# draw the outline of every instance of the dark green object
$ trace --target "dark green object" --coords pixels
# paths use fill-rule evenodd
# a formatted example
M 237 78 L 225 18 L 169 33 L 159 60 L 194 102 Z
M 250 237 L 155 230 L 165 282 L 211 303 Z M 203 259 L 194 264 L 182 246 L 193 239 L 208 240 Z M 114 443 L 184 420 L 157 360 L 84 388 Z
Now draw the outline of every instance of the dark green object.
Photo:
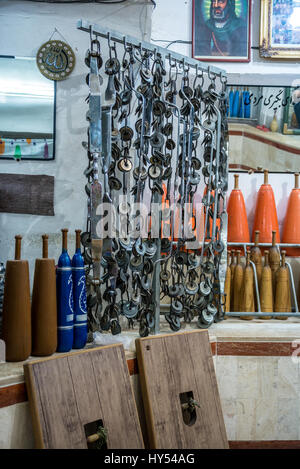
M 107 435 L 108 431 L 104 427 L 100 426 L 97 429 L 97 433 L 99 436 L 99 438 L 96 443 L 96 448 L 98 449 L 102 449 L 102 448 L 106 443 L 107 439 Z
M 20 160 L 21 158 L 21 150 L 20 145 L 16 145 L 15 150 L 14 157 L 16 160 Z

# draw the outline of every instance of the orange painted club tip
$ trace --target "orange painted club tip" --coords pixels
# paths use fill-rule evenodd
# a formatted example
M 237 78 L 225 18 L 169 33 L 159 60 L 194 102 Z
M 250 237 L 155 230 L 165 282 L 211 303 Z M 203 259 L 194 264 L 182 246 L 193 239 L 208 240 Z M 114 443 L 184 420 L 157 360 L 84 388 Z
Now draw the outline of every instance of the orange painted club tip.
M 227 208 L 228 218 L 228 237 L 227 235 L 228 242 L 237 242 L 246 243 L 250 242 L 250 236 L 248 224 L 246 208 L 244 199 L 243 194 L 239 187 L 239 175 L 235 174 L 234 176 L 235 180 L 234 188 L 231 193 L 229 197 Z
M 258 192 L 255 213 L 252 235 L 252 242 L 256 241 L 255 240 L 255 231 L 259 230 L 260 234 L 260 243 L 272 243 L 272 231 L 276 231 L 276 243 L 280 243 L 280 238 L 278 220 L 276 207 L 274 193 L 272 187 L 268 181 L 268 171 L 264 171 L 264 184 L 262 184 Z
M 295 186 L 290 195 L 289 199 L 286 213 L 283 227 L 282 242 L 289 244 L 300 244 L 300 198 L 299 177 L 299 173 L 295 173 Z M 286 248 L 286 255 L 293 257 L 300 256 L 300 249 L 296 248 Z
M 5 151 L 5 142 L 4 140 L 0 138 L 0 155 L 4 153 Z

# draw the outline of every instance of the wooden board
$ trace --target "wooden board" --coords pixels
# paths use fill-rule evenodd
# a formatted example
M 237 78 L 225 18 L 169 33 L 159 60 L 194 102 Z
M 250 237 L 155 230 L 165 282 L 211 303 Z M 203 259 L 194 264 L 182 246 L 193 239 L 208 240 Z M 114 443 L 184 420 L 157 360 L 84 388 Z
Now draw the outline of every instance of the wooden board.
M 53 216 L 54 214 L 54 177 L 45 175 L 33 175 L 11 174 L 0 174 L 0 212 L 38 215 Z
M 58 449 L 63 449 L 87 448 L 85 425 L 99 420 L 103 420 L 103 426 L 108 430 L 107 449 L 125 448 L 132 449 L 140 449 L 144 447 L 139 421 L 128 369 L 122 344 L 119 344 L 65 354 L 25 364 L 24 369 L 25 379 L 31 411 L 37 448 Z
M 136 340 L 137 358 L 146 417 L 150 448 L 155 449 L 223 449 L 228 448 L 228 444 L 212 356 L 208 333 L 200 330 L 195 331 L 149 337 Z M 201 406 L 195 408 L 196 415 L 195 422 L 189 425 L 184 422 L 180 397 L 181 393 L 193 393 L 193 399 Z

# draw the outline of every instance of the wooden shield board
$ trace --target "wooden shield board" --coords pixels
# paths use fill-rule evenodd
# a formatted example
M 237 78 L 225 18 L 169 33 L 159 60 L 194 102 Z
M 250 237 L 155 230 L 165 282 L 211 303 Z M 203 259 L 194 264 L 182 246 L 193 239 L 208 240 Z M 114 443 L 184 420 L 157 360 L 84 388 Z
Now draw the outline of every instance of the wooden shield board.
M 144 447 L 142 435 L 123 345 L 118 344 L 77 352 L 73 352 L 28 363 L 24 365 L 25 380 L 30 406 L 36 443 L 36 448 L 57 449 L 88 449 L 87 438 L 95 432 L 86 433 L 89 425 L 93 425 L 100 420 L 107 431 L 107 449 L 123 448 L 140 449 Z
M 228 449 L 228 444 L 218 389 L 208 333 L 204 330 L 195 331 L 141 338 L 136 340 L 137 357 L 150 446 L 153 449 Z M 186 409 L 189 398 L 193 399 L 200 407 L 196 405 L 192 412 L 190 408 Z

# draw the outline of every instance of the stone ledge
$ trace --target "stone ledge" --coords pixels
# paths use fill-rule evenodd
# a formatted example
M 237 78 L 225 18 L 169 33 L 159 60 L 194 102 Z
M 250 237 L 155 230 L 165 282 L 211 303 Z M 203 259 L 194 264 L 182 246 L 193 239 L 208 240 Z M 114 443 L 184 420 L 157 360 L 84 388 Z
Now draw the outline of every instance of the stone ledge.
M 211 342 L 213 355 L 262 356 L 289 356 L 294 352 L 293 341 L 300 341 L 300 320 L 295 318 L 289 318 L 285 321 L 273 320 L 261 320 L 257 319 L 250 321 L 245 321 L 234 318 L 213 324 L 207 331 Z M 0 388 L 24 382 L 23 364 L 29 361 L 41 360 L 41 357 L 31 357 L 24 362 L 10 362 L 0 363 Z M 139 337 L 138 330 L 132 331 L 123 332 L 124 345 L 127 362 L 134 360 L 136 356 L 134 346 L 135 339 Z M 169 328 L 167 323 L 162 321 L 160 334 L 173 333 Z M 185 331 L 198 329 L 196 321 L 189 325 L 184 325 L 181 331 Z M 114 343 L 114 338 L 109 334 L 105 334 L 108 338 L 108 342 Z M 91 348 L 102 345 L 100 343 L 94 345 L 90 344 L 85 348 Z M 131 364 L 132 368 L 136 370 L 136 365 Z M 78 349 L 72 352 L 78 352 Z

